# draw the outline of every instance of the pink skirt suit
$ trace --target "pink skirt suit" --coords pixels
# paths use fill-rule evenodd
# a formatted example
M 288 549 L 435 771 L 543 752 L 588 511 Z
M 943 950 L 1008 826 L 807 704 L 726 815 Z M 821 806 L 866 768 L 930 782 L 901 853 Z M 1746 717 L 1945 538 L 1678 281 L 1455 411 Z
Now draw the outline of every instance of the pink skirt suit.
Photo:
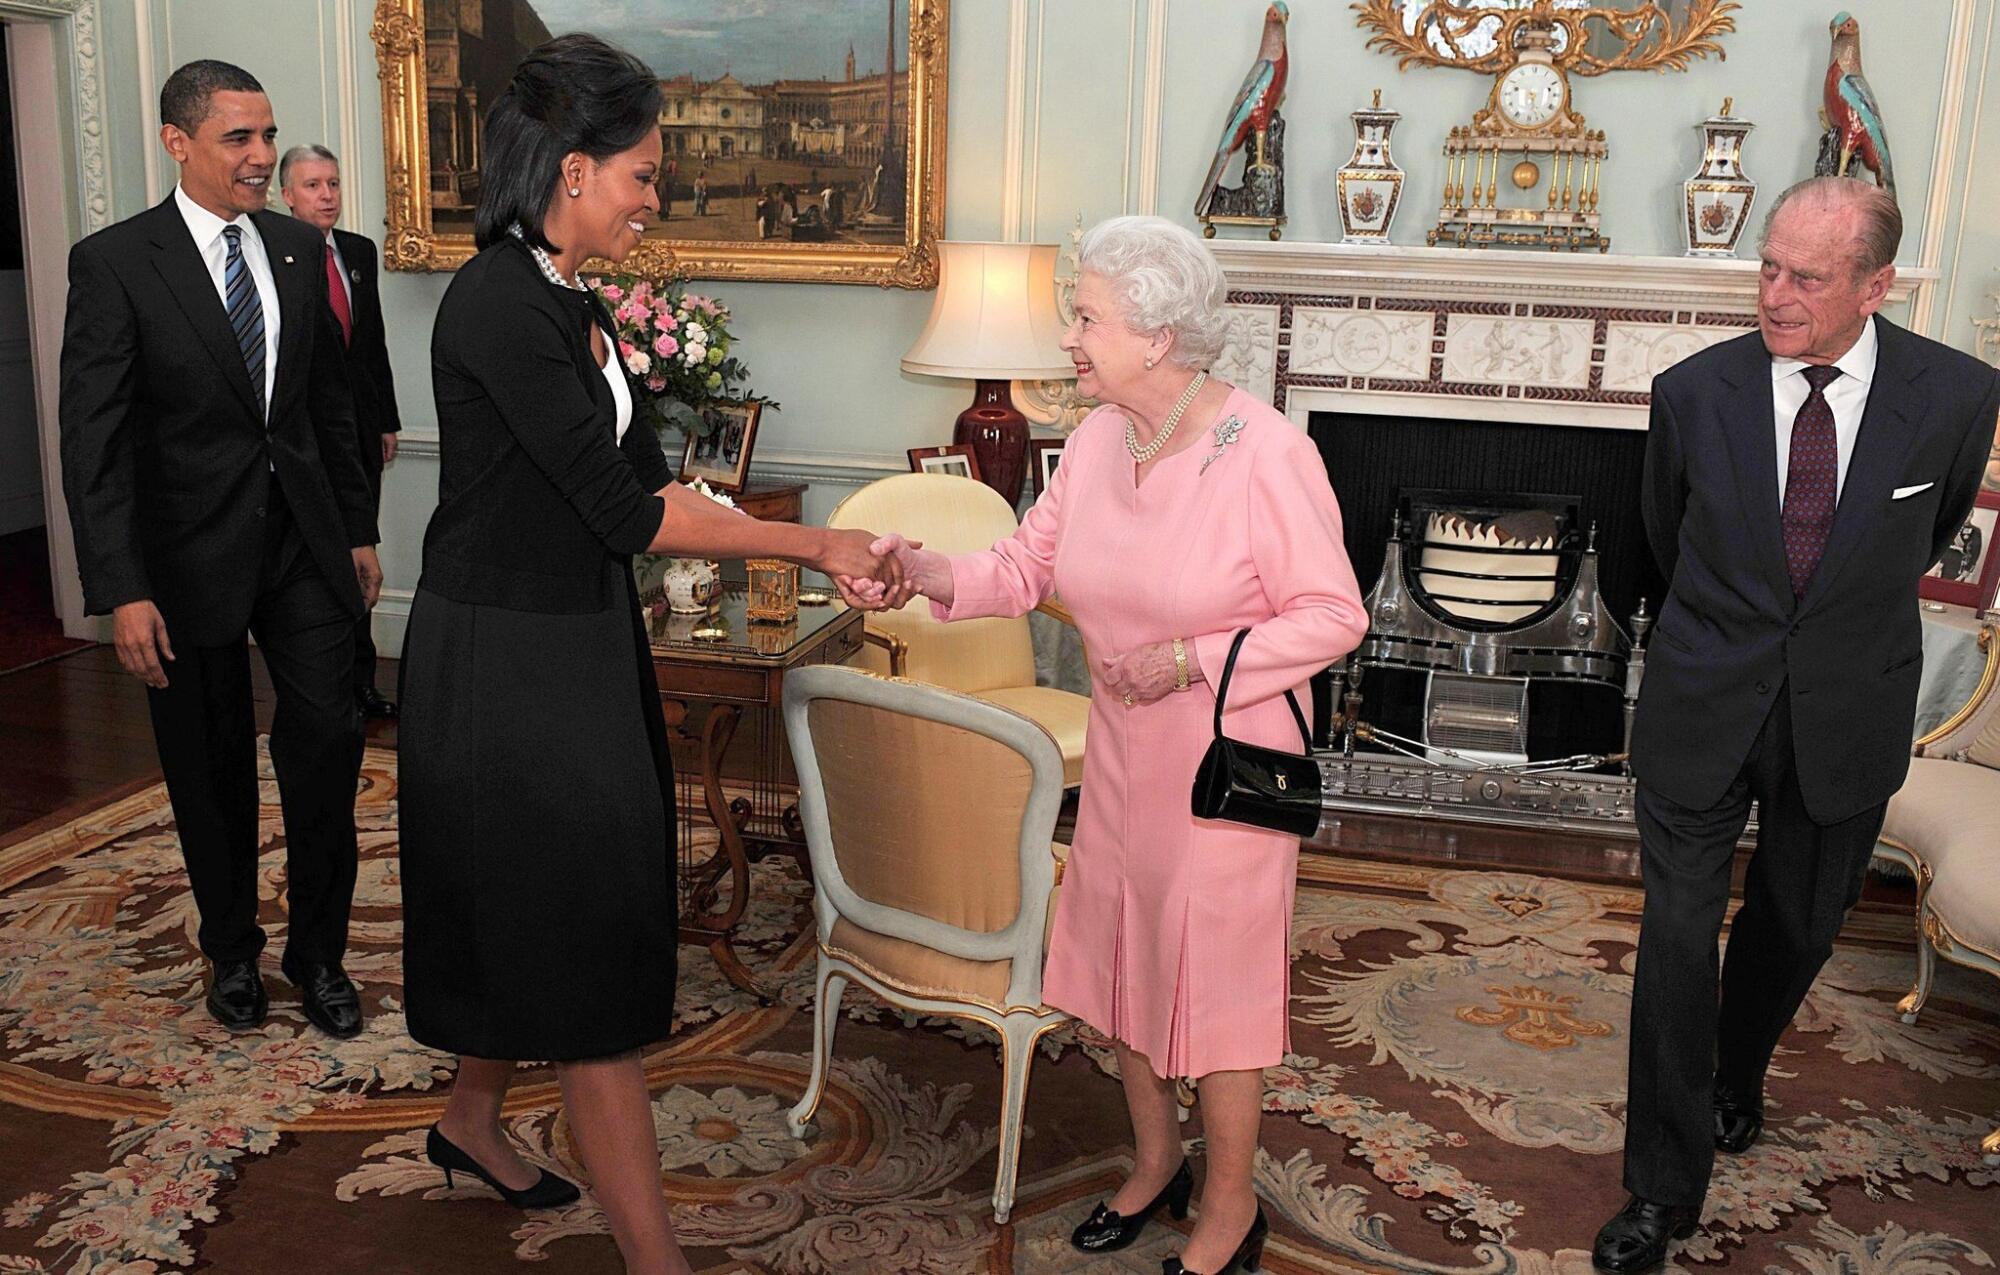
M 1366 631 L 1365 607 L 1344 548 L 1338 505 L 1316 447 L 1283 416 L 1238 388 L 1200 443 L 1161 459 L 1142 484 L 1124 444 L 1125 417 L 1113 407 L 1096 410 L 1076 429 L 1053 479 L 1014 535 L 983 552 L 952 556 L 954 603 L 933 609 L 944 620 L 1023 614 L 1054 594 L 1073 612 L 1090 656 L 1093 691 L 1078 823 L 1051 936 L 1043 999 L 1145 1055 L 1160 1076 L 1197 1077 L 1214 1071 L 1259 1069 L 1279 1062 L 1288 1045 L 1289 929 L 1299 848 L 1296 837 L 1191 816 L 1191 779 L 1213 735 L 1214 692 L 1236 630 L 1250 628 L 1232 680 L 1224 728 L 1233 738 L 1298 751 L 1300 736 L 1282 695 L 1306 681 L 1355 647 Z M 1182 636 L 1206 682 L 1129 709 L 1101 685 L 1103 659 Z

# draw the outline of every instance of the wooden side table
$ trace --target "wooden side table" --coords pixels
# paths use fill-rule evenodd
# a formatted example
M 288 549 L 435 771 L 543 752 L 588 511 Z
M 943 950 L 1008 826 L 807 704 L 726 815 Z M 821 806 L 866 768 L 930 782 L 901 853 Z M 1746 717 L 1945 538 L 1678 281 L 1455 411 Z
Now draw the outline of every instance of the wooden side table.
M 680 939 L 708 947 L 730 983 L 768 1002 L 733 948 L 733 936 L 749 902 L 749 858 L 745 836 L 764 842 L 799 842 L 796 805 L 788 805 L 781 784 L 785 763 L 781 717 L 783 675 L 792 668 L 850 661 L 863 645 L 863 614 L 838 603 L 801 607 L 797 621 L 783 625 L 751 624 L 745 614 L 746 586 L 727 583 L 721 596 L 704 615 L 666 614 L 649 622 L 652 661 L 681 775 L 698 775 L 699 802 L 683 801 L 680 813 Z M 749 796 L 730 798 L 723 785 L 721 759 L 746 713 L 759 733 Z M 714 851 L 698 855 L 689 835 L 688 818 L 698 809 L 718 832 Z M 719 627 L 726 635 L 718 641 L 695 640 L 694 631 Z
M 732 497 L 738 507 L 759 520 L 796 523 L 801 522 L 802 508 L 802 497 L 808 485 L 804 483 L 764 483 L 753 481 L 747 484 L 745 491 Z

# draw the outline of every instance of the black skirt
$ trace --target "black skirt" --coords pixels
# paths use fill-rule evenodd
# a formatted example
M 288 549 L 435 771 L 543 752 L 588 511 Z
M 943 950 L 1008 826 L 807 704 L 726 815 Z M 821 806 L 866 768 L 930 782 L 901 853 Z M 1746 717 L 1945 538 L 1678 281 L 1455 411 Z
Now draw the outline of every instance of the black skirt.
M 405 930 L 405 996 L 409 1032 L 421 1043 L 460 1055 L 494 1059 L 571 1060 L 618 1054 L 665 1038 L 671 1029 L 677 953 L 672 778 L 661 711 L 634 597 L 597 614 L 545 614 L 461 603 L 420 587 L 412 604 L 401 668 L 398 795 Z

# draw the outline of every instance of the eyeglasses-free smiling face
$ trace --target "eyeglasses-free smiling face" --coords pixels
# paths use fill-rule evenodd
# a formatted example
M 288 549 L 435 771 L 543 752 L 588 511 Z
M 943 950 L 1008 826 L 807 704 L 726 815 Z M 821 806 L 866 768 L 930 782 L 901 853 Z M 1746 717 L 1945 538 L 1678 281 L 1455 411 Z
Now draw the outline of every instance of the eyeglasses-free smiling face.
M 1167 347 L 1160 334 L 1135 332 L 1127 324 L 1121 300 L 1111 282 L 1097 272 L 1085 271 L 1079 275 L 1072 302 L 1074 318 L 1061 339 L 1061 348 L 1070 356 L 1076 370 L 1079 395 L 1115 404 L 1147 371 L 1147 358 L 1160 359 Z
M 638 246 L 660 207 L 656 184 L 664 152 L 659 131 L 650 128 L 638 144 L 599 163 L 577 154 L 564 159 L 563 188 L 556 192 L 551 212 L 562 208 L 562 229 L 550 228 L 550 239 L 566 248 L 582 251 L 575 264 L 593 256 L 621 262 Z M 575 197 L 569 196 L 570 187 L 581 192 Z
M 266 208 L 269 183 L 277 163 L 277 130 L 268 98 L 261 92 L 219 90 L 210 95 L 207 112 L 191 134 L 172 124 L 162 125 L 161 141 L 181 168 L 181 186 L 192 201 L 225 220 Z
M 1869 273 L 1859 267 L 1861 213 L 1857 209 L 1802 201 L 1781 208 L 1761 249 L 1758 319 L 1765 346 L 1771 355 L 1831 365 L 1853 345 L 1867 319 L 1882 306 L 1895 271 L 1890 266 Z

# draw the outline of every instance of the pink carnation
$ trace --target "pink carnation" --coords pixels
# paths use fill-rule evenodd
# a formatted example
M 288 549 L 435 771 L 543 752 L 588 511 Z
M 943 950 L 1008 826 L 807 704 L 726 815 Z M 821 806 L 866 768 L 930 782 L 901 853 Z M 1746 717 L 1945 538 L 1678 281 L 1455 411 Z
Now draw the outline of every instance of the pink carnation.
M 679 327 L 679 321 L 670 310 L 663 308 L 656 313 L 656 326 L 662 331 L 676 331 Z
M 618 343 L 621 359 L 628 361 L 632 355 L 636 352 L 636 348 L 631 342 L 621 339 Z
M 645 384 L 648 389 L 655 393 L 661 393 L 666 389 L 667 383 L 664 376 L 656 374 L 646 379 Z
M 607 302 L 615 304 L 621 301 L 624 296 L 623 289 L 615 284 L 605 284 L 601 290 L 602 294 Z
M 678 340 L 667 332 L 661 332 L 652 344 L 653 351 L 661 357 L 669 357 L 675 354 L 680 348 Z
M 637 324 L 645 320 L 649 312 L 632 301 L 627 301 L 616 310 L 616 318 L 622 324 Z

